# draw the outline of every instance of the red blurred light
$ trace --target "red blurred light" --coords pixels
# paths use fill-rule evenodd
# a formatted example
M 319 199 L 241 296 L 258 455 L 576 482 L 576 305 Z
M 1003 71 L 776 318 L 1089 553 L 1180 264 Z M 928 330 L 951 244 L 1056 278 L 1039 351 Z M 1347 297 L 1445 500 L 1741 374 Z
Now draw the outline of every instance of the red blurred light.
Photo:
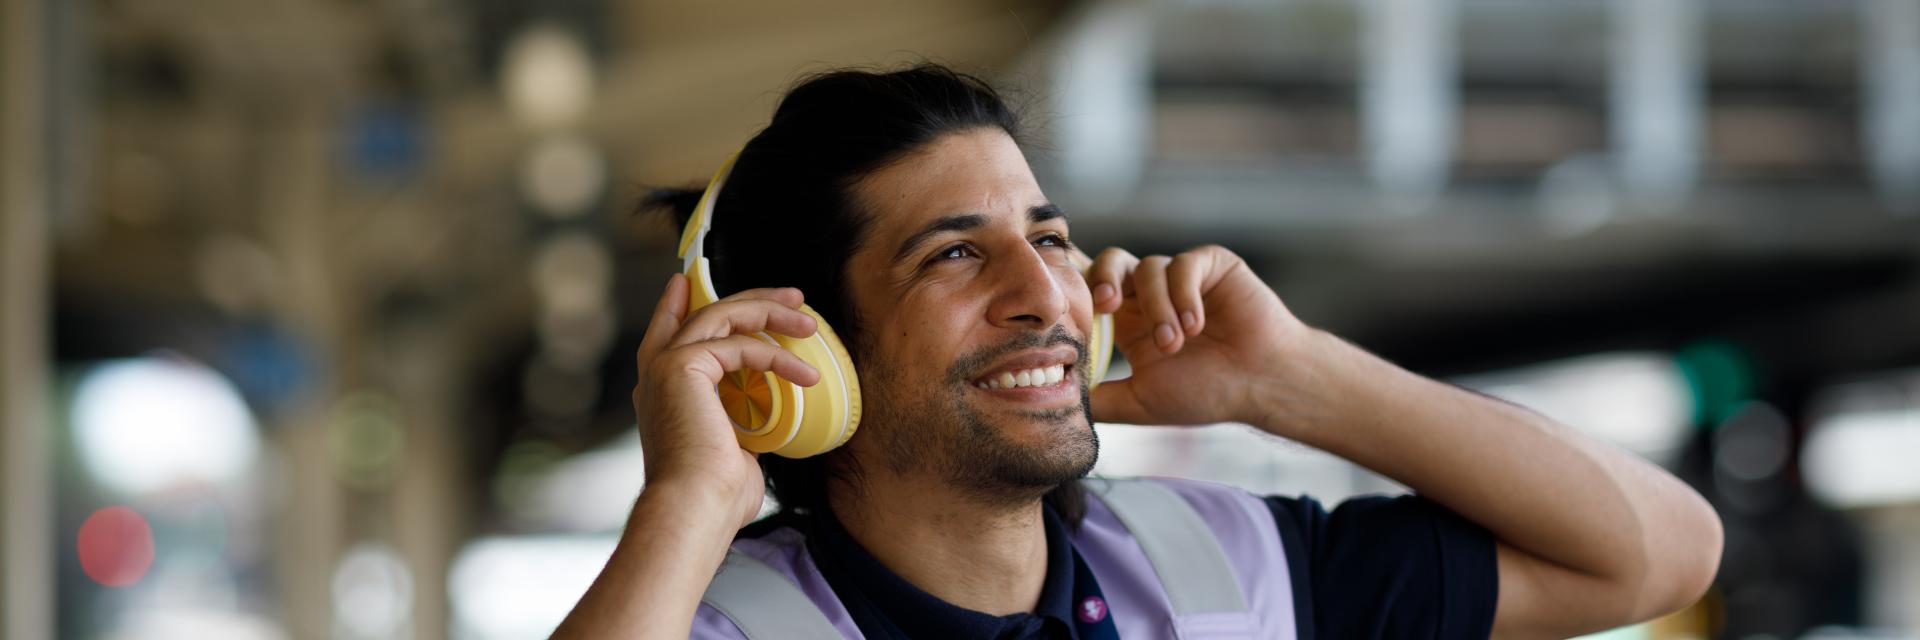
M 155 545 L 151 527 L 144 517 L 128 507 L 114 506 L 97 510 L 84 521 L 78 532 L 77 548 L 81 567 L 88 577 L 105 586 L 116 587 L 128 586 L 140 580 L 152 565 L 155 555 Z

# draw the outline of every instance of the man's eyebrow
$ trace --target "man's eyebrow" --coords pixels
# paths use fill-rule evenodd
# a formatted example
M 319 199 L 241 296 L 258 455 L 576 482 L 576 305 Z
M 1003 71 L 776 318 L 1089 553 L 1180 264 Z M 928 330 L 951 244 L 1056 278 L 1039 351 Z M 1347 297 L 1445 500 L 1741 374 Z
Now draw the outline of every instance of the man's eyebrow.
M 1029 209 L 1028 215 L 1031 223 L 1039 223 L 1058 218 L 1064 219 L 1068 217 L 1066 212 L 1055 204 L 1049 203 L 1034 206 Z
M 985 226 L 988 220 L 985 215 L 976 213 L 946 216 L 933 221 L 909 237 L 901 244 L 892 261 L 897 263 L 905 259 L 921 245 L 937 234 L 954 231 L 965 231 Z

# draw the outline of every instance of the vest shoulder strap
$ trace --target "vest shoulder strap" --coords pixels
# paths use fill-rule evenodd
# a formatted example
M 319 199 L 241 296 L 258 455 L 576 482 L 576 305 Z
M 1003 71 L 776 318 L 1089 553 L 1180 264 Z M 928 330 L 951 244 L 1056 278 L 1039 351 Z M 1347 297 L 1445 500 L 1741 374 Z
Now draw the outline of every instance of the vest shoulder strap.
M 1132 535 L 1161 581 L 1176 615 L 1249 611 L 1240 587 L 1224 551 L 1208 525 L 1187 501 L 1162 484 L 1144 479 L 1089 480 L 1085 484 L 1114 514 Z
M 1212 530 L 1190 504 L 1171 489 L 1151 480 L 1088 480 L 1085 484 L 1101 500 L 1133 537 L 1160 580 L 1176 615 L 1249 611 L 1237 578 Z M 804 640 L 828 640 L 842 637 L 825 614 L 792 580 L 761 560 L 732 549 L 701 599 L 736 625 L 749 640 L 787 639 Z
M 730 551 L 701 599 L 734 623 L 749 640 L 793 639 L 798 640 L 837 640 L 842 637 L 825 615 L 794 582 L 761 560 L 735 550 Z

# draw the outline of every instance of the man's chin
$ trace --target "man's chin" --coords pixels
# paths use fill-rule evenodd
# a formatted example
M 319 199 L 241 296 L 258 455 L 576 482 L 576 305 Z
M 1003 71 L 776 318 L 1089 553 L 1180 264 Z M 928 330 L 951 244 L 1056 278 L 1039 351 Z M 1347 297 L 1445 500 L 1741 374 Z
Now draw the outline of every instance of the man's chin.
M 976 423 L 973 430 L 953 450 L 947 475 L 956 483 L 1006 498 L 1034 498 L 1059 485 L 1086 477 L 1097 463 L 1099 439 L 1078 407 L 1057 415 L 1001 421 L 991 425 Z

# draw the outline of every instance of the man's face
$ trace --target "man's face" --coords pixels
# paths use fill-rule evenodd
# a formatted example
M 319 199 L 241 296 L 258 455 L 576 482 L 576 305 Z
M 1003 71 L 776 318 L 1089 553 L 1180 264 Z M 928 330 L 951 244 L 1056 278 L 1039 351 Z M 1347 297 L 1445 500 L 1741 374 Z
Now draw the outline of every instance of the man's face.
M 897 474 L 930 474 L 989 499 L 1025 499 L 1088 473 L 1097 455 L 1085 379 L 1086 337 L 1092 314 L 1091 295 L 1070 254 L 1067 219 L 1045 199 L 1016 143 L 997 127 L 946 135 L 856 184 L 853 193 L 869 219 L 867 239 L 848 263 L 850 290 L 862 323 L 859 367 L 864 412 L 861 429 L 847 447 L 863 466 L 880 462 Z

